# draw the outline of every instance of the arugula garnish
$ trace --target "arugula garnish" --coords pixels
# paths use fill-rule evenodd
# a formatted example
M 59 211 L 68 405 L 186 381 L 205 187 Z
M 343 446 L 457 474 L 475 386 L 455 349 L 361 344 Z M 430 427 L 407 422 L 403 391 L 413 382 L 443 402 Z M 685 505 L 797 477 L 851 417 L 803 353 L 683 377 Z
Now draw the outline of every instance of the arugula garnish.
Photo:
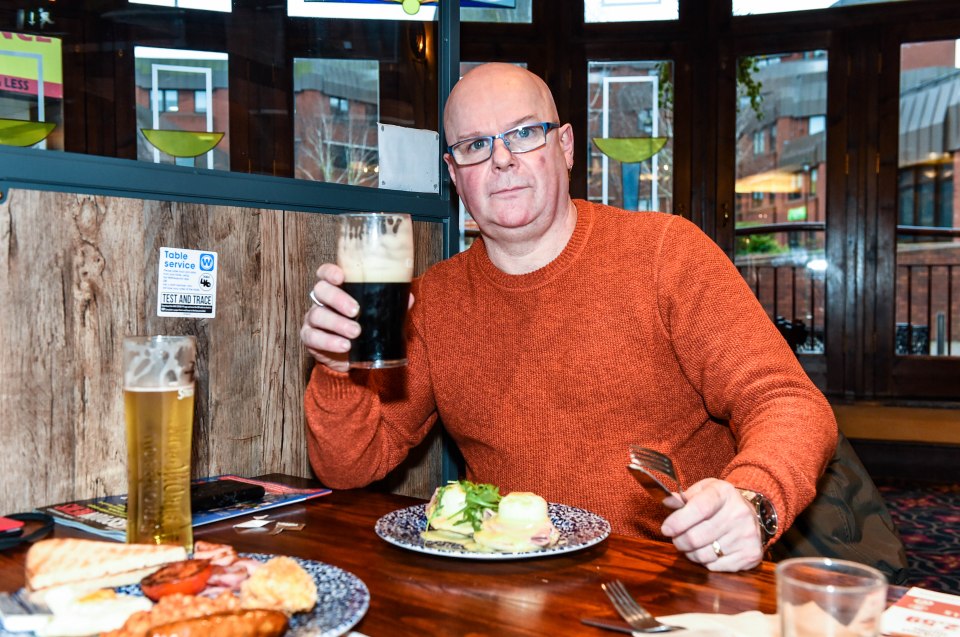
M 460 510 L 449 516 L 450 520 L 460 515 L 463 521 L 470 523 L 474 531 L 480 530 L 482 524 L 484 511 L 489 510 L 496 512 L 502 497 L 499 493 L 499 487 L 491 484 L 481 483 L 476 483 L 466 480 L 452 481 L 440 488 L 437 495 L 437 501 L 438 505 L 434 511 L 434 515 L 439 511 L 445 491 L 452 485 L 459 484 L 465 495 L 465 506 Z M 431 521 L 434 516 L 428 521 L 428 528 Z

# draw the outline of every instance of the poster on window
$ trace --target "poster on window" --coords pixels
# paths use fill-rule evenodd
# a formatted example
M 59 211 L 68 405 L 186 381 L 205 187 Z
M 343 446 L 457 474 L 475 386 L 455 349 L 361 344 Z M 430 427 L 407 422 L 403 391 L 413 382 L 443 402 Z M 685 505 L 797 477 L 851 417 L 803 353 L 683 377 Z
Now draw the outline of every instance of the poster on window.
M 62 149 L 63 91 L 61 52 L 61 39 L 31 34 L 0 31 L 0 129 L 0 144 L 51 149 Z

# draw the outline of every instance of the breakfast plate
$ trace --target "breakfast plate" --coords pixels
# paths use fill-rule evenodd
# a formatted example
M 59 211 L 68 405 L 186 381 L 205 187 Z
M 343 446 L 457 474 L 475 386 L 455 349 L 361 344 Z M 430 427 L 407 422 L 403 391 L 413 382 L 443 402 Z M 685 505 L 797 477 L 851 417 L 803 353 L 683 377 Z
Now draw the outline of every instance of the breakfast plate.
M 346 633 L 361 620 L 369 607 L 370 593 L 364 582 L 354 575 L 335 566 L 317 561 L 292 557 L 313 579 L 317 588 L 318 597 L 316 606 L 311 611 L 296 613 L 289 619 L 289 627 L 283 637 L 337 637 Z M 135 584 L 116 588 L 118 593 L 137 596 L 142 595 L 139 585 Z M 241 553 L 240 557 L 249 558 L 264 562 L 276 556 L 268 554 Z M 11 633 L 0 628 L 0 637 L 22 637 L 33 633 Z
M 389 513 L 378 520 L 375 526 L 376 534 L 387 542 L 402 548 L 431 555 L 479 560 L 512 560 L 533 558 L 568 553 L 585 549 L 602 541 L 610 534 L 610 525 L 603 517 L 576 507 L 559 504 L 549 503 L 548 514 L 560 534 L 558 543 L 550 547 L 528 552 L 500 552 L 492 553 L 471 551 L 456 543 L 424 540 L 421 536 L 427 525 L 426 504 L 416 505 Z

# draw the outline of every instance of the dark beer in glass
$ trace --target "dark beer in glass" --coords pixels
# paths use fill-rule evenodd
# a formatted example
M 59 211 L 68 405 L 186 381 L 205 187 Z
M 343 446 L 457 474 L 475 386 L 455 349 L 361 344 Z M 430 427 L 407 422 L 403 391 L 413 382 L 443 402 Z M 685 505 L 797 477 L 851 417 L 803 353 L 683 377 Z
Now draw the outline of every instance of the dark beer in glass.
M 366 368 L 386 368 L 406 365 L 405 325 L 413 267 L 413 231 L 411 215 L 398 213 L 351 213 L 340 215 L 337 262 L 344 272 L 345 278 L 342 288 L 358 302 L 360 309 L 356 319 L 361 325 L 361 334 L 351 341 L 349 359 L 351 367 Z

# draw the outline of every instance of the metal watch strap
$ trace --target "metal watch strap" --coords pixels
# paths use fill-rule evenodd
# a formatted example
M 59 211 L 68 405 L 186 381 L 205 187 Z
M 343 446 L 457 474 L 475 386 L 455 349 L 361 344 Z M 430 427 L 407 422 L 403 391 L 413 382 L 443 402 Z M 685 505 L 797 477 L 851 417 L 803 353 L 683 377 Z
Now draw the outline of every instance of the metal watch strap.
M 754 509 L 760 530 L 762 544 L 765 548 L 776 534 L 778 529 L 778 517 L 775 509 L 770 501 L 766 497 L 759 493 L 746 489 L 737 489 L 741 494 Z

